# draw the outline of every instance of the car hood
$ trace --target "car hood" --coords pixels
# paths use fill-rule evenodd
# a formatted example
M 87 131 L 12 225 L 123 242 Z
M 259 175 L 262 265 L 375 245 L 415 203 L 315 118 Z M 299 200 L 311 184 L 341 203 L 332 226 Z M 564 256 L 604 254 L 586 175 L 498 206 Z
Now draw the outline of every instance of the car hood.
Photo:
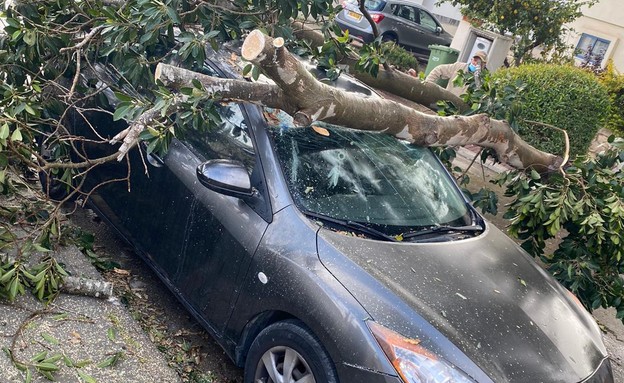
M 546 273 L 514 242 L 490 224 L 480 237 L 464 240 L 439 243 L 401 243 L 376 241 L 349 236 L 324 229 L 319 231 L 319 256 L 321 261 L 360 302 L 375 320 L 407 336 L 422 335 L 422 329 L 409 329 L 418 326 L 417 321 L 407 320 L 413 324 L 398 324 L 387 318 L 398 317 L 405 318 L 418 317 L 432 325 L 494 381 L 551 382 L 577 382 L 589 376 L 599 365 L 606 355 L 599 330 L 592 317 L 552 278 Z M 397 300 L 401 304 L 390 306 L 378 303 L 389 298 Z M 408 307 L 409 314 L 392 312 L 403 306 Z M 426 342 L 436 343 L 435 336 Z

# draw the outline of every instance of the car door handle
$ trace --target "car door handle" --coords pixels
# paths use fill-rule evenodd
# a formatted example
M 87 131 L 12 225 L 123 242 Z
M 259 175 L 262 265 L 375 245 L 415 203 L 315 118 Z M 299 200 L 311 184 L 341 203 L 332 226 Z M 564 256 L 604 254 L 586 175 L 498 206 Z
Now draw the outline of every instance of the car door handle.
M 153 153 L 149 153 L 145 155 L 149 164 L 155 167 L 163 167 L 164 165 L 164 160 L 159 156 Z

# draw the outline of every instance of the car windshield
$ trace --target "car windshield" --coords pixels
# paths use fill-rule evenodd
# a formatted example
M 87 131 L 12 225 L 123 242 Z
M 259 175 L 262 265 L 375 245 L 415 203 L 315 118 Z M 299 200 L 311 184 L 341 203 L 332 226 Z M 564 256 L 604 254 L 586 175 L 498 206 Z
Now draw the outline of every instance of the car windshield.
M 269 128 L 288 186 L 296 204 L 301 210 L 341 220 L 362 223 L 392 235 L 443 225 L 460 226 L 472 223 L 471 213 L 467 204 L 453 182 L 430 149 L 414 146 L 388 135 L 324 125 L 316 128 Z

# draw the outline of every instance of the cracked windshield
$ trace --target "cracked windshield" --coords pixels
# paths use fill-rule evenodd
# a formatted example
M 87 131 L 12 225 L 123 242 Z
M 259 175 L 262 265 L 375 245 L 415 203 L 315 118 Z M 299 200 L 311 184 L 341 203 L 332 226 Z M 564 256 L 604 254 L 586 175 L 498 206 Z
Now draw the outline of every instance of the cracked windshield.
M 458 226 L 470 224 L 471 214 L 465 201 L 435 156 L 427 149 L 414 146 L 385 134 L 364 132 L 328 125 L 307 128 L 271 128 L 276 148 L 288 185 L 298 207 L 305 212 L 345 221 L 361 223 L 390 235 L 395 235 L 424 228 L 446 225 Z

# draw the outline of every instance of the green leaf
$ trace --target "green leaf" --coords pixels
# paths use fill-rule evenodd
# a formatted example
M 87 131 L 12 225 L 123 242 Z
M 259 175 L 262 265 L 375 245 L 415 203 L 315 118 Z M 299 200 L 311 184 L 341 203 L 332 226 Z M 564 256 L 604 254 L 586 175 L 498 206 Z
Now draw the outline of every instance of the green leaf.
M 245 76 L 249 73 L 250 73 L 253 68 L 253 64 L 248 64 L 243 68 L 242 75 Z
M 4 123 L 0 128 L 0 138 L 1 140 L 6 139 L 9 135 L 10 131 L 9 126 L 7 123 Z
M 110 328 L 109 328 L 107 332 L 107 336 L 109 340 L 114 341 L 116 340 L 116 330 L 112 327 Z
M 34 46 L 36 44 L 37 40 L 37 36 L 35 31 L 29 30 L 24 33 L 24 37 L 23 38 L 24 42 L 30 46 Z
M 117 99 L 122 102 L 132 102 L 133 100 L 133 98 L 123 93 L 117 92 L 114 93 Z
M 179 16 L 175 9 L 174 9 L 170 7 L 166 7 L 166 10 L 168 15 L 174 23 L 179 24 L 181 23 L 180 17 Z
M 121 120 L 126 114 L 131 107 L 131 104 L 127 103 L 122 103 L 116 110 L 113 115 L 113 120 L 116 121 Z
M 20 141 L 21 142 L 23 138 L 21 132 L 22 131 L 18 128 L 16 128 L 13 132 L 11 136 L 11 140 L 16 142 Z
M 57 339 L 50 335 L 46 333 L 41 333 L 42 338 L 46 340 L 48 342 L 54 345 L 59 345 L 60 343 Z
M 26 112 L 32 115 L 36 115 L 36 113 L 35 111 L 29 104 L 25 103 L 24 110 L 25 108 Z
M 41 362 L 42 363 L 38 363 L 34 364 L 35 368 L 43 372 L 46 371 L 54 372 L 59 370 L 59 366 L 53 363 Z
M 75 367 L 75 364 L 72 359 L 65 355 L 63 355 L 63 359 L 65 366 L 70 367 Z
M 86 383 L 97 383 L 97 381 L 91 376 L 87 374 L 82 372 L 83 371 L 78 370 L 77 373 L 80 378 L 81 379 Z
M 84 359 L 86 360 L 77 361 L 79 362 L 74 362 L 74 366 L 78 368 L 81 368 L 86 366 L 87 365 L 91 364 L 93 362 L 89 359 Z
M 104 360 L 96 365 L 98 366 L 96 367 L 103 368 L 113 366 L 118 362 L 123 355 L 123 352 L 120 351 L 108 357 Z
M 43 361 L 46 357 L 47 355 L 47 351 L 44 350 L 34 355 L 31 359 L 31 361 L 35 362 L 39 362 Z
M 258 79 L 260 74 L 260 70 L 258 66 L 253 66 L 252 73 L 252 79 L 255 81 L 259 80 Z

